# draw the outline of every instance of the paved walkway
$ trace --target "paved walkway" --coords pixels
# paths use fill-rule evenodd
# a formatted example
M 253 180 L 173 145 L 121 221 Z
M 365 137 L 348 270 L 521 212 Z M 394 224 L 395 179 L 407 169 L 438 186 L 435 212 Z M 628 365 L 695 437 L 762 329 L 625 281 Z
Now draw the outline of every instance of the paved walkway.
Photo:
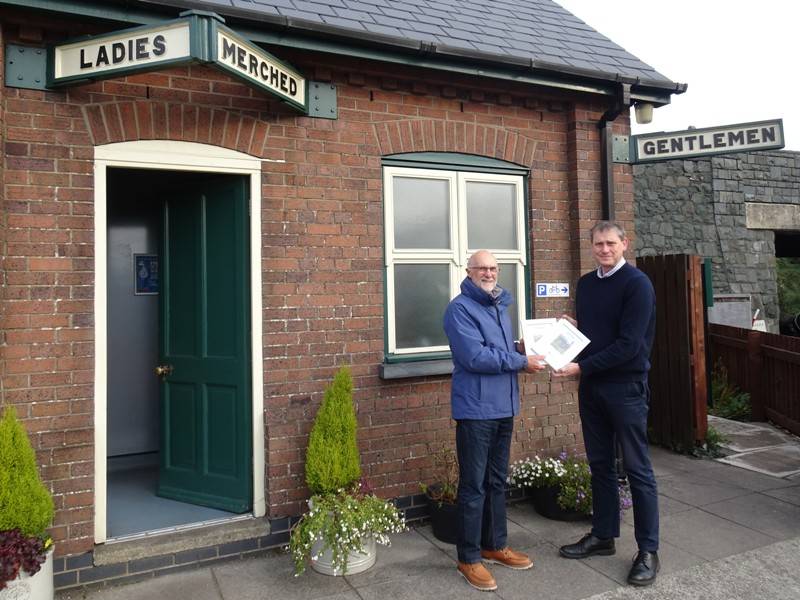
M 495 595 L 504 600 L 657 599 L 738 600 L 798 600 L 800 589 L 800 461 L 785 453 L 786 464 L 775 471 L 788 475 L 774 476 L 718 461 L 694 459 L 654 447 L 653 458 L 660 494 L 662 570 L 656 583 L 648 589 L 634 589 L 624 583 L 635 550 L 631 510 L 626 513 L 615 557 L 594 557 L 580 561 L 559 558 L 557 547 L 576 540 L 590 528 L 587 522 L 566 523 L 547 520 L 537 514 L 526 501 L 509 507 L 510 546 L 530 552 L 536 561 L 533 569 L 522 572 L 491 566 L 499 587 Z M 455 547 L 434 540 L 429 526 L 420 526 L 393 538 L 392 548 L 379 547 L 378 564 L 367 572 L 349 577 L 326 577 L 309 570 L 299 578 L 293 577 L 290 558 L 281 552 L 158 577 L 126 586 L 60 592 L 58 600 L 118 600 L 157 599 L 230 600 L 270 599 L 391 600 L 492 598 L 469 587 L 455 571 Z M 790 437 L 786 440 L 800 448 L 800 440 Z

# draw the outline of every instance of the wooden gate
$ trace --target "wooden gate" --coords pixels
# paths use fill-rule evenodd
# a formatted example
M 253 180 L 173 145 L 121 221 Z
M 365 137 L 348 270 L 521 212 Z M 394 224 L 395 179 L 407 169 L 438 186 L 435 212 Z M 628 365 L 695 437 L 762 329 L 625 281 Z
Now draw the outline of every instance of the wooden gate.
M 638 258 L 637 265 L 652 280 L 656 295 L 656 331 L 649 379 L 651 394 L 649 432 L 652 442 L 673 448 L 688 449 L 705 440 L 707 429 L 707 386 L 704 323 L 703 289 L 700 256 L 679 254 Z

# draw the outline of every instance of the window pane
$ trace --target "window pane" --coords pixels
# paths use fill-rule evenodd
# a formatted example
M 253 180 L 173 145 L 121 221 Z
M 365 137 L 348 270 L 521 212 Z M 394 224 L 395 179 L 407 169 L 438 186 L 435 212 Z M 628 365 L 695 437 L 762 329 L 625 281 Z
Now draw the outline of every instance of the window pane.
M 468 230 L 468 247 L 474 249 L 518 249 L 515 203 L 516 199 L 516 186 L 512 184 L 483 182 L 467 182 L 466 187 L 467 222 Z
M 425 248 L 446 249 L 450 248 L 449 180 L 400 177 L 393 177 L 393 188 L 394 234 L 396 248 Z
M 395 329 L 396 345 L 397 349 L 434 346 L 444 346 L 448 344 L 443 328 L 443 315 L 449 300 L 449 265 L 413 265 L 403 264 L 394 266 L 395 283 Z
M 515 339 L 519 339 L 519 332 L 520 308 L 518 305 L 517 272 L 518 264 L 500 264 L 498 279 L 498 285 L 509 292 L 513 299 L 513 304 L 509 307 L 508 312 L 511 321 Z

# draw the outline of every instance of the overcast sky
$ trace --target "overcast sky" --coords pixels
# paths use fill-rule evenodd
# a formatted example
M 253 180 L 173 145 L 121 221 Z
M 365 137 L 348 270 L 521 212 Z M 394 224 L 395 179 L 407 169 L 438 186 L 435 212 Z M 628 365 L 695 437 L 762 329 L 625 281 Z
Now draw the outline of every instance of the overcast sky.
M 652 124 L 637 125 L 632 117 L 633 133 L 683 130 L 690 126 L 701 127 L 783 118 L 786 150 L 800 150 L 800 1 L 794 0 L 555 0 L 569 11 L 673 81 L 688 84 L 688 91 L 673 97 L 672 104 L 655 109 Z

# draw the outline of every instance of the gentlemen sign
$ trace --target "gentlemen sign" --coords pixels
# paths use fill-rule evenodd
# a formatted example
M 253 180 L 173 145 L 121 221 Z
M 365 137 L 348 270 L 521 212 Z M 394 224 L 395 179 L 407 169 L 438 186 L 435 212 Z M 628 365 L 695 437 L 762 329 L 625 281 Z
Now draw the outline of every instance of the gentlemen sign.
M 126 75 L 165 67 L 194 63 L 213 64 L 254 86 L 267 91 L 304 112 L 308 112 L 306 80 L 294 69 L 222 25 L 222 17 L 201 11 L 187 11 L 182 18 L 155 26 L 141 27 L 52 46 L 49 51 L 47 87 L 53 88 L 86 81 Z
M 776 120 L 746 123 L 709 128 L 632 136 L 633 154 L 633 163 L 644 163 L 679 158 L 691 158 L 709 155 L 784 148 L 783 124 L 781 119 Z

